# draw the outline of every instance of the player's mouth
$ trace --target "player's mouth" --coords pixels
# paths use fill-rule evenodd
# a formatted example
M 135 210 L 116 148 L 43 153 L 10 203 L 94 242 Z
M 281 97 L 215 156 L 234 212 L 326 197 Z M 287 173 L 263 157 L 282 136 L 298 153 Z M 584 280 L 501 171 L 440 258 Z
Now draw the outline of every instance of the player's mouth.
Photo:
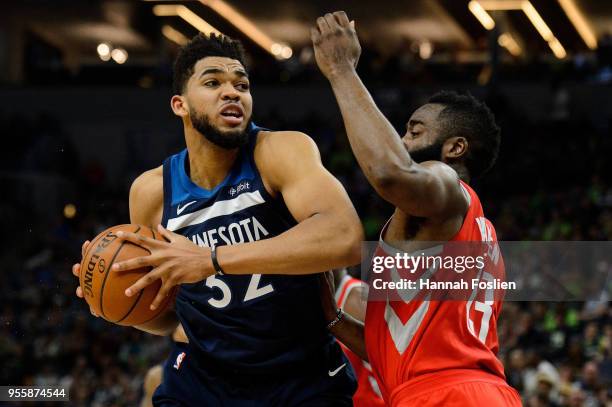
M 241 107 L 237 104 L 232 103 L 223 106 L 220 110 L 220 115 L 225 123 L 233 127 L 242 124 L 244 117 L 244 113 Z

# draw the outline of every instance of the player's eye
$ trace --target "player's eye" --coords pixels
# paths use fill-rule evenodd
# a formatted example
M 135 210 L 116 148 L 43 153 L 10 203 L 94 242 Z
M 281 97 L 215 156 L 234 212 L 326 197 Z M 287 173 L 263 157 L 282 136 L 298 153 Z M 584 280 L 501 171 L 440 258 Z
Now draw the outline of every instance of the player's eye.
M 216 80 L 209 80 L 204 82 L 204 86 L 209 87 L 214 87 L 219 85 L 219 82 Z
M 242 91 L 248 91 L 249 89 L 249 84 L 247 83 L 239 83 L 235 85 L 236 88 Z

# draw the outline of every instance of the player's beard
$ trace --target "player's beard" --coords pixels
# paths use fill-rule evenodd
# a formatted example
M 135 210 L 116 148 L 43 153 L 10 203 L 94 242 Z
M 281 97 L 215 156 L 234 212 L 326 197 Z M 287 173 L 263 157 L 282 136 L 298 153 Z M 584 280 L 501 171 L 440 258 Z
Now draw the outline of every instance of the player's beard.
M 229 150 L 235 149 L 244 146 L 248 141 L 249 130 L 251 121 L 251 118 L 248 119 L 244 130 L 238 130 L 222 131 L 213 125 L 207 115 L 198 113 L 192 109 L 190 109 L 190 116 L 193 127 L 199 132 L 208 140 L 219 147 Z
M 415 162 L 420 163 L 427 161 L 442 161 L 442 150 L 444 142 L 445 141 L 439 140 L 432 144 L 409 152 L 410 156 Z

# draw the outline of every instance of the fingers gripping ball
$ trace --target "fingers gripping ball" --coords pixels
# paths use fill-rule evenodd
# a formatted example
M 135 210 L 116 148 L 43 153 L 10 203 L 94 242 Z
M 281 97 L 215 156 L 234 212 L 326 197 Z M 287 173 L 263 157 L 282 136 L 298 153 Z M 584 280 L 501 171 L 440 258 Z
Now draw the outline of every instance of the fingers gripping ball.
M 149 227 L 132 224 L 113 226 L 101 233 L 92 241 L 82 259 L 79 278 L 85 300 L 96 313 L 108 321 L 116 324 L 128 326 L 139 325 L 149 321 L 161 314 L 174 300 L 176 292 L 176 287 L 162 304 L 156 310 L 150 310 L 150 305 L 154 299 L 161 285 L 160 279 L 151 284 L 137 294 L 130 297 L 125 296 L 125 290 L 133 284 L 152 268 L 148 267 L 124 271 L 115 271 L 110 269 L 114 263 L 149 255 L 147 250 L 137 245 L 118 238 L 116 232 L 121 231 L 136 233 L 149 238 L 164 240 L 162 236 Z

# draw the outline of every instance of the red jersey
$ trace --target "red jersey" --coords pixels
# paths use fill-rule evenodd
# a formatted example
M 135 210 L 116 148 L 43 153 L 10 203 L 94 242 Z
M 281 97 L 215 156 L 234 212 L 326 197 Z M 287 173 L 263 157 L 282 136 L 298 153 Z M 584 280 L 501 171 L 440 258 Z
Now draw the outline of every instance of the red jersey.
M 339 342 L 345 354 L 349 360 L 354 370 L 358 386 L 353 398 L 354 407 L 384 407 L 385 404 L 383 400 L 377 383 L 371 371 L 371 366 L 352 351 Z M 343 308 L 348 297 L 352 289 L 361 285 L 361 281 L 346 275 L 342 279 L 336 290 L 336 300 L 338 307 Z
M 501 300 L 491 300 L 491 296 L 477 290 L 468 300 L 428 300 L 428 296 L 418 296 L 408 301 L 394 299 L 383 301 L 368 301 L 365 325 L 365 335 L 369 360 L 385 401 L 390 405 L 397 405 L 425 388 L 434 389 L 449 385 L 448 376 L 453 376 L 452 382 L 488 381 L 505 386 L 504 367 L 497 357 L 498 345 L 496 322 L 501 310 Z M 494 247 L 496 255 L 488 257 L 487 271 L 503 279 L 504 267 L 493 226 L 484 216 L 482 206 L 476 193 L 466 184 L 460 183 L 469 205 L 462 227 L 451 241 L 460 242 L 489 242 L 486 247 Z M 401 252 L 382 241 L 386 227 L 382 231 L 376 255 L 393 256 Z M 373 290 L 370 286 L 370 299 Z

